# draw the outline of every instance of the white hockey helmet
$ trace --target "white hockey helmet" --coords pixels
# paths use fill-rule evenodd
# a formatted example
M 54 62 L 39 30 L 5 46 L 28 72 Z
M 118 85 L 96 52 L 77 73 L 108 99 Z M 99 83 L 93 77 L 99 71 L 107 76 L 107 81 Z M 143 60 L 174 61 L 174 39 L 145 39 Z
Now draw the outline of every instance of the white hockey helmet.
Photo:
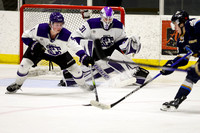
M 113 19 L 114 15 L 114 12 L 111 7 L 106 7 L 108 6 L 105 7 L 100 11 L 101 21 L 103 25 L 103 27 L 105 30 L 109 30 L 112 26 Z

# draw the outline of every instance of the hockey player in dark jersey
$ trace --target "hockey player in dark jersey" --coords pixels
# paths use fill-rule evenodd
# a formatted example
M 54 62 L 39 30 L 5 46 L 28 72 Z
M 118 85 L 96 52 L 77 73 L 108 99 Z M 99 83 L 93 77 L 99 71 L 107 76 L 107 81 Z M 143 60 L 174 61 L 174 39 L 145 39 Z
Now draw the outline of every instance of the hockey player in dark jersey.
M 164 66 L 170 67 L 173 63 L 184 55 L 188 52 L 187 48 L 189 48 L 193 53 L 192 57 L 193 56 L 199 58 L 200 54 L 200 19 L 189 19 L 189 15 L 186 11 L 182 10 L 179 10 L 172 16 L 171 21 L 172 29 L 175 28 L 175 30 L 179 33 L 180 37 L 177 41 L 178 50 L 179 52 L 178 56 L 174 59 L 172 60 L 168 60 L 166 64 Z M 200 78 L 200 66 L 199 59 L 195 65 L 188 68 L 187 75 L 184 81 L 180 87 L 176 95 L 172 101 L 163 103 L 161 110 L 167 111 L 171 111 L 176 110 L 179 106 L 187 97 L 191 91 L 193 86 Z M 186 58 L 173 67 L 176 68 L 180 66 L 184 66 L 188 63 L 190 56 L 187 57 L 189 58 Z M 172 73 L 174 71 L 163 70 L 160 72 L 164 75 L 167 75 Z
M 148 71 L 138 66 L 134 65 L 130 65 L 103 61 L 98 58 L 95 52 L 93 43 L 96 39 L 100 40 L 101 45 L 106 55 L 107 56 L 113 59 L 118 59 L 128 61 L 132 61 L 129 55 L 132 54 L 136 54 L 140 51 L 141 45 L 140 40 L 138 36 L 134 36 L 128 37 L 127 36 L 124 29 L 124 25 L 121 22 L 114 18 L 114 12 L 111 7 L 104 7 L 100 12 L 100 17 L 98 18 L 92 18 L 86 21 L 77 31 L 72 33 L 72 37 L 84 48 L 88 55 L 90 55 L 95 61 L 94 69 L 95 68 L 94 74 L 95 78 L 101 76 L 108 80 L 110 73 L 117 73 L 119 74 L 123 72 L 126 72 L 130 74 L 128 78 L 129 79 L 134 79 L 131 81 L 126 83 L 129 83 L 125 85 L 131 85 L 134 83 L 140 85 L 144 83 L 149 73 Z M 66 80 L 68 86 L 69 85 L 73 84 L 73 81 L 69 79 L 70 80 Z M 87 79 L 91 79 L 91 76 L 87 73 L 85 74 Z M 70 75 L 65 70 L 66 76 L 70 77 Z M 86 72 L 90 71 L 86 69 L 82 71 Z M 62 85 L 63 81 L 61 81 L 60 85 Z M 121 79 L 121 83 L 122 85 L 122 81 Z
M 44 59 L 56 63 L 61 69 L 62 70 L 68 70 L 71 74 L 72 75 L 75 82 L 82 88 L 88 90 L 93 90 L 93 86 L 89 85 L 85 83 L 85 79 L 82 72 L 81 68 L 76 63 L 72 56 L 72 55 L 76 55 L 80 58 L 80 62 L 85 65 L 92 64 L 93 66 L 94 62 L 91 57 L 88 56 L 83 49 L 76 41 L 72 40 L 71 39 L 71 32 L 64 28 L 63 27 L 64 22 L 64 18 L 62 14 L 58 12 L 54 12 L 50 14 L 49 23 L 42 23 L 37 25 L 31 29 L 24 32 L 22 36 L 23 41 L 28 47 L 24 55 L 17 72 L 17 77 L 15 82 L 7 87 L 7 93 L 14 93 L 18 90 L 20 89 L 27 77 L 29 70 L 32 66 L 37 66 L 37 64 L 40 60 Z

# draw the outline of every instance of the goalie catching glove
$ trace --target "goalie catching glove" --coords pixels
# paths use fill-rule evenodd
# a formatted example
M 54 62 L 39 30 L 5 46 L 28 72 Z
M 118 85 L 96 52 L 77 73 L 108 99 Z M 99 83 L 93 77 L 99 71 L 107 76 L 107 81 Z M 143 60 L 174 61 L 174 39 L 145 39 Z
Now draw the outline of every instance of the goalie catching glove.
M 132 36 L 128 38 L 123 44 L 119 46 L 120 48 L 126 55 L 132 53 L 136 54 L 140 51 L 141 45 L 140 41 L 140 37 L 136 36 Z

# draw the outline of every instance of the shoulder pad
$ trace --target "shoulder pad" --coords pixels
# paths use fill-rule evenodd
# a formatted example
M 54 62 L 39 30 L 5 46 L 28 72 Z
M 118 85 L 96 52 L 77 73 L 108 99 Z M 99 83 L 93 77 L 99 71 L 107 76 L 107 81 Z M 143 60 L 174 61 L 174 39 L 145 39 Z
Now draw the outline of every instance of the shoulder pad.
M 61 32 L 59 34 L 58 39 L 65 41 L 69 41 L 68 40 L 71 34 L 71 32 L 65 28 L 62 28 Z
M 101 28 L 101 20 L 100 22 L 101 18 L 94 18 L 87 20 L 87 21 L 91 29 L 97 28 Z
M 49 24 L 47 23 L 42 23 L 38 25 L 37 36 L 39 36 L 43 37 L 48 38 L 48 34 L 50 30 Z
M 118 28 L 122 29 L 123 28 L 123 24 L 118 20 L 114 18 L 113 21 L 113 28 Z

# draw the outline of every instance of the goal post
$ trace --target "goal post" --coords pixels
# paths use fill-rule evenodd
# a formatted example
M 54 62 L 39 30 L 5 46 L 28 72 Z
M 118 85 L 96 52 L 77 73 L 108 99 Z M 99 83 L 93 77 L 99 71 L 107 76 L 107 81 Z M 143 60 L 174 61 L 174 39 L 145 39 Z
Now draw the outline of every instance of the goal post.
M 83 24 L 85 20 L 83 19 L 80 11 L 82 10 L 86 10 L 90 11 L 90 18 L 93 18 L 100 17 L 99 13 L 100 11 L 104 6 L 85 6 L 65 5 L 48 5 L 30 4 L 25 4 L 21 6 L 20 11 L 20 57 L 20 62 L 22 59 L 23 55 L 25 48 L 25 47 L 22 41 L 21 37 L 24 31 L 30 29 L 34 26 L 40 23 L 48 23 L 49 21 L 50 12 L 51 13 L 57 11 L 61 12 L 63 15 L 65 19 L 65 22 L 64 27 L 71 31 L 72 32 L 76 30 Z M 125 11 L 123 7 L 112 7 L 115 13 L 114 17 L 119 20 L 124 24 L 125 24 Z

